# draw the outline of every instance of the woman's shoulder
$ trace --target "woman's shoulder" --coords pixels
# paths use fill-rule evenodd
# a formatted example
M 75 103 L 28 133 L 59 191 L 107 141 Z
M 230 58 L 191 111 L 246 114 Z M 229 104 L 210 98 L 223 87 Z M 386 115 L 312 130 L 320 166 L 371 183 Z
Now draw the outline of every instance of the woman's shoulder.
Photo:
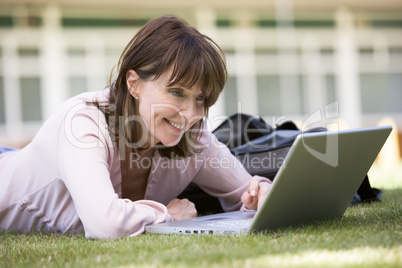
M 93 103 L 97 102 L 101 105 L 108 100 L 107 93 L 104 91 L 86 92 L 75 96 L 66 101 L 63 105 L 63 107 L 59 112 L 56 120 L 61 126 L 60 130 L 64 133 L 60 137 L 68 143 L 80 148 L 91 148 L 94 146 L 99 146 L 107 148 L 114 146 L 109 133 L 107 120 L 104 113 Z

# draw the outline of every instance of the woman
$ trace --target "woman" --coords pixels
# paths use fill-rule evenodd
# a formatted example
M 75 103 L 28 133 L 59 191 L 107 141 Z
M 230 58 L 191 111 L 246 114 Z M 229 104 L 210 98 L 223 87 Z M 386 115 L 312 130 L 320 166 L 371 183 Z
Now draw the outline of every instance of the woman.
M 23 149 L 0 154 L 0 230 L 35 231 L 73 233 L 85 232 L 87 238 L 111 239 L 126 236 L 133 236 L 143 233 L 145 225 L 197 216 L 194 204 L 185 199 L 181 200 L 176 198 L 190 182 L 194 182 L 210 195 L 218 197 L 224 210 L 256 209 L 269 187 L 269 181 L 260 177 L 251 177 L 223 144 L 205 129 L 204 119 L 208 113 L 208 108 L 215 103 L 226 82 L 227 75 L 224 57 L 219 47 L 210 39 L 175 17 L 164 16 L 151 21 L 138 32 L 125 48 L 119 61 L 117 79 L 102 91 L 85 93 L 67 100 L 55 114 L 47 120 L 30 144 Z

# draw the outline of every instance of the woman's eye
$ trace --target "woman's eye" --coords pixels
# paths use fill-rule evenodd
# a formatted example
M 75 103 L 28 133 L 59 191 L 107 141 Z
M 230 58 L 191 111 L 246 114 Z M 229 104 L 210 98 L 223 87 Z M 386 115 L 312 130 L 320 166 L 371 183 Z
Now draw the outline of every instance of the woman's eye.
M 170 90 L 169 92 L 173 95 L 178 97 L 182 97 L 183 95 L 181 91 L 177 90 Z
M 206 96 L 202 95 L 201 95 L 197 97 L 197 101 L 204 102 L 206 100 Z

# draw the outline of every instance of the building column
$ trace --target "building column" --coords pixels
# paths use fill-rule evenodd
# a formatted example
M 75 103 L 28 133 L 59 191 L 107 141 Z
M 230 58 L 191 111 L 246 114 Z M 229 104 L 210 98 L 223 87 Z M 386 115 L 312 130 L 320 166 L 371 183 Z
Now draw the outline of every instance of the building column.
M 42 118 L 45 119 L 49 117 L 60 105 L 68 97 L 66 85 L 67 85 L 66 76 L 67 69 L 66 66 L 64 41 L 62 36 L 61 19 L 61 10 L 56 6 L 51 5 L 46 7 L 43 12 L 43 22 L 41 50 L 41 77 L 42 99 Z
M 238 112 L 254 115 L 258 115 L 258 99 L 256 63 L 254 48 L 254 43 L 253 36 L 249 29 L 237 29 L 235 36 L 235 52 L 234 56 L 235 62 L 235 69 L 237 90 L 238 102 Z
M 211 8 L 201 6 L 195 10 L 196 28 L 202 33 L 213 39 L 215 42 L 218 37 L 215 24 L 216 20 L 216 12 Z M 211 130 L 215 129 L 216 127 L 226 119 L 225 108 L 225 91 L 223 90 L 219 97 L 217 102 L 209 109 L 209 113 L 207 123 L 207 127 Z
M 2 57 L 3 83 L 5 104 L 5 119 L 6 133 L 10 135 L 11 138 L 15 137 L 15 133 L 19 133 L 22 129 L 23 126 L 22 121 L 21 92 L 20 87 L 20 74 L 18 50 L 18 41 L 16 36 L 12 32 L 4 38 L 2 44 L 3 53 Z
M 289 117 L 302 114 L 301 100 L 302 96 L 300 95 L 299 70 L 299 64 L 297 50 L 297 41 L 295 36 L 295 32 L 293 24 L 293 0 L 275 0 L 275 6 L 276 34 L 278 54 L 278 75 L 280 91 L 280 100 L 282 116 Z
M 258 102 L 258 93 L 257 76 L 256 63 L 255 46 L 254 33 L 250 24 L 253 15 L 246 11 L 240 11 L 236 16 L 238 23 L 237 27 L 234 32 L 234 72 L 236 76 L 236 82 L 238 102 L 237 107 L 239 113 L 246 113 L 252 115 L 259 115 Z
M 107 84 L 107 79 L 105 79 L 105 74 L 107 74 L 106 67 L 105 69 L 106 64 L 105 55 L 104 42 L 101 35 L 93 33 L 88 36 L 86 41 L 85 39 L 86 59 L 85 57 L 86 66 L 87 91 L 97 91 L 101 90 L 105 88 Z
M 339 100 L 339 110 L 340 118 L 345 120 L 353 128 L 361 127 L 361 101 L 359 80 L 358 59 L 358 48 L 356 38 L 356 34 L 354 26 L 354 19 L 352 13 L 344 8 L 340 8 L 335 15 L 336 25 L 335 52 L 336 74 L 336 88 Z
M 303 67 L 301 71 L 304 76 L 304 87 L 305 113 L 309 115 L 317 111 L 317 110 L 324 109 L 326 102 L 325 71 L 323 67 L 320 50 L 319 40 L 313 36 L 306 36 L 302 41 L 302 65 Z

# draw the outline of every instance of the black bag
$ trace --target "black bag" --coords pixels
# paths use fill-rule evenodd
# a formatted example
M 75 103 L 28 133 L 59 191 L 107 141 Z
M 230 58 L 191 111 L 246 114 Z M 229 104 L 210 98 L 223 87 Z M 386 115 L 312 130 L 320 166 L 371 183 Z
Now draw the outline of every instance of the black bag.
M 251 175 L 259 175 L 273 180 L 290 148 L 298 135 L 302 133 L 293 122 L 287 121 L 274 127 L 270 126 L 262 117 L 255 117 L 245 114 L 238 113 L 231 116 L 227 119 L 213 131 L 218 140 L 227 146 L 233 155 L 237 157 Z M 199 213 L 212 213 L 223 212 L 218 199 L 210 196 L 204 192 L 194 183 L 190 184 L 178 198 L 187 198 L 194 203 Z M 380 189 L 372 188 L 366 175 L 356 194 L 351 202 L 351 206 L 357 203 L 365 202 L 380 201 L 381 193 Z M 322 127 L 316 127 L 304 132 L 320 132 L 328 130 Z M 261 163 L 261 159 L 270 162 L 260 165 L 254 165 L 251 163 Z
M 237 157 L 251 175 L 259 175 L 273 180 L 289 150 L 297 136 L 302 133 L 293 122 L 287 121 L 282 124 L 278 125 L 274 128 L 267 123 L 260 117 L 255 117 L 244 114 L 234 114 L 226 120 L 213 131 L 218 140 L 226 145 L 230 149 L 231 153 Z M 319 132 L 326 131 L 324 127 L 317 127 L 304 132 Z M 251 163 L 261 163 L 261 165 L 254 165 Z M 266 162 L 261 162 L 262 159 Z

